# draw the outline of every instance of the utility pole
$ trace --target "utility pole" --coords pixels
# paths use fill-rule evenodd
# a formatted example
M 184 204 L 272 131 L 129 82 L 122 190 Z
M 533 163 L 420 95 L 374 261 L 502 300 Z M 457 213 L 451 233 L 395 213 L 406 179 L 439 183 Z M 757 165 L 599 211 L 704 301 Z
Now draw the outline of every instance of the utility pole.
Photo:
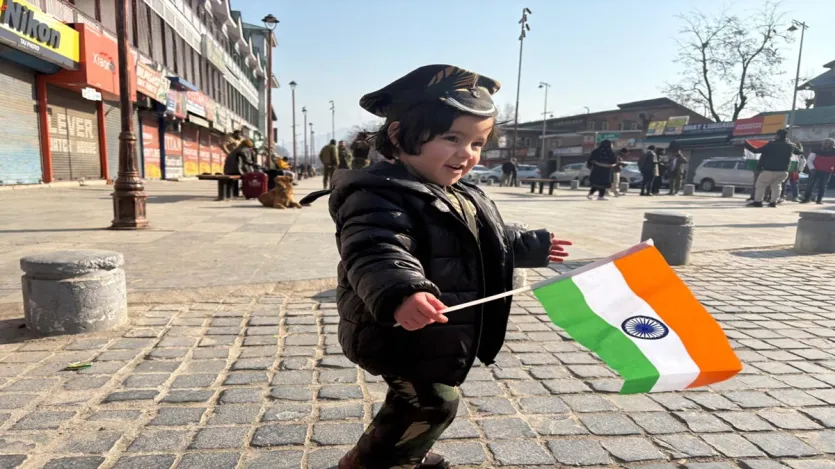
M 332 139 L 336 140 L 335 131 L 335 105 L 333 100 L 330 100 L 329 102 L 331 106 L 330 108 L 332 115 Z
M 514 132 L 511 150 L 515 156 L 518 137 L 518 121 L 520 96 L 523 46 L 527 31 L 530 31 L 530 27 L 527 23 L 529 14 L 532 14 L 531 10 L 527 8 L 523 8 L 522 12 L 522 16 L 519 22 L 521 28 L 521 32 L 519 38 L 520 44 L 518 64 L 517 89 L 514 123 Z
M 792 132 L 795 122 L 796 104 L 799 82 L 799 78 L 805 32 L 808 27 L 805 22 L 801 22 L 796 20 L 792 20 L 792 25 L 787 31 L 793 32 L 801 28 L 801 36 L 796 75 L 791 112 L 790 114 L 788 136 L 791 140 Z
M 313 127 L 314 124 L 311 122 L 309 123 L 310 131 L 310 142 L 311 148 L 315 148 L 314 132 Z M 311 160 L 313 160 L 313 156 L 311 154 Z M 312 163 L 313 162 L 309 163 L 312 167 Z M 315 152 L 310 152 L 313 153 Z
M 302 107 L 303 119 L 304 123 L 303 128 L 304 144 L 303 160 L 306 165 L 308 158 L 308 154 L 307 133 L 304 131 L 307 127 L 307 111 L 306 107 Z
M 548 89 L 552 86 L 545 82 L 539 82 L 539 88 L 544 88 L 545 92 L 544 97 L 544 104 L 543 117 L 542 128 L 541 145 L 540 166 L 543 173 L 545 172 L 546 158 L 546 143 L 545 139 L 546 133 L 546 124 L 548 109 L 547 111 L 548 95 Z
M 297 151 L 296 128 L 295 96 L 295 89 L 297 85 L 296 81 L 291 81 L 289 84 L 291 88 L 292 100 L 292 117 L 293 139 L 293 160 L 294 170 L 297 174 L 298 166 Z
M 267 160 L 264 164 L 269 167 L 273 165 L 273 132 L 272 109 L 272 86 L 273 82 L 272 67 L 272 56 L 274 44 L 273 37 L 273 33 L 279 22 L 280 21 L 271 14 L 267 14 L 262 20 L 266 28 L 269 29 L 269 34 L 265 34 L 266 44 L 268 51 L 267 58 L 268 66 L 267 64 L 266 83 L 267 87 L 266 94 L 267 104 L 266 108 L 267 114 L 267 123 L 266 128 L 268 132 L 267 143 Z

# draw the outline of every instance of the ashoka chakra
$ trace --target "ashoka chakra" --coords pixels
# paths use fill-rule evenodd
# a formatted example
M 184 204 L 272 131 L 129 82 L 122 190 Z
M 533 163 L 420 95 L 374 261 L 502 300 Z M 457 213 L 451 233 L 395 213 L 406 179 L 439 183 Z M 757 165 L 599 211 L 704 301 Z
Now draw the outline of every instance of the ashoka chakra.
M 622 324 L 622 330 L 628 335 L 639 339 L 654 340 L 661 339 L 668 335 L 669 329 L 667 326 L 657 319 L 645 316 L 634 316 L 625 320 Z

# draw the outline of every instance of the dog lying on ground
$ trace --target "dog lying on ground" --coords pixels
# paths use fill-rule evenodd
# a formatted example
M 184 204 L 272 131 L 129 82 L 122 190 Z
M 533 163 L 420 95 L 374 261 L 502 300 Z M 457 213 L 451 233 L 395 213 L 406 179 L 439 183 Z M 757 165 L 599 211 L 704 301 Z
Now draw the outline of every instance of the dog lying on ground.
M 292 177 L 283 175 L 281 176 L 276 176 L 274 180 L 275 184 L 274 188 L 258 197 L 259 202 L 264 206 L 278 209 L 293 208 L 301 208 L 300 204 L 294 200 L 293 192 Z

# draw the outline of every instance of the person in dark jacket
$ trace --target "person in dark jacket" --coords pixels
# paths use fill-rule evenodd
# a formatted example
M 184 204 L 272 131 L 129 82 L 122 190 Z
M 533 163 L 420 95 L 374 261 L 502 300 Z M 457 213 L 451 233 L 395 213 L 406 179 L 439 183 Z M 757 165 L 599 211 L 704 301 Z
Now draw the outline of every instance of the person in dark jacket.
M 656 148 L 654 145 L 650 145 L 639 161 L 639 168 L 642 175 L 641 189 L 640 196 L 652 196 L 652 189 L 655 178 L 659 175 L 657 174 L 658 166 L 658 157 L 655 152 Z
M 339 155 L 338 169 L 351 169 L 351 160 L 352 156 L 350 153 L 343 140 L 340 140 L 337 147 Z
M 224 163 L 224 175 L 233 175 L 240 176 L 254 170 L 256 166 L 250 160 L 248 153 L 254 149 L 254 145 L 252 141 L 248 139 L 243 139 L 238 144 L 226 157 Z M 227 198 L 232 197 L 239 197 L 239 179 L 226 181 L 226 187 L 225 189 Z
M 366 132 L 360 132 L 351 146 L 351 152 L 353 153 L 353 157 L 351 161 L 351 169 L 362 169 L 368 166 L 368 161 L 370 149 L 370 145 L 367 141 L 368 135 Z
M 340 460 L 338 468 L 448 468 L 450 463 L 440 455 L 427 453 L 455 417 L 459 401 L 458 390 L 476 359 L 487 365 L 493 363 L 503 344 L 511 303 L 510 297 L 443 314 L 445 308 L 511 290 L 514 267 L 543 267 L 566 256 L 562 246 L 571 243 L 557 240 L 545 230 L 527 231 L 507 227 L 492 200 L 476 186 L 460 180 L 480 159 L 481 151 L 493 132 L 497 112 L 490 96 L 501 87 L 495 80 L 449 65 L 431 65 L 418 68 L 380 90 L 363 96 L 360 105 L 385 120 L 374 141 L 376 149 L 389 160 L 358 171 L 336 171 L 329 206 L 341 259 L 338 268 L 337 306 L 340 318 L 338 337 L 346 357 L 374 375 L 381 375 L 389 387 L 385 403 L 355 447 Z
M 771 189 L 771 201 L 768 207 L 776 207 L 781 187 L 787 178 L 792 156 L 796 153 L 802 153 L 802 149 L 788 140 L 786 130 L 780 128 L 777 132 L 776 138 L 759 148 L 754 147 L 746 142 L 745 146 L 750 152 L 761 155 L 758 164 L 759 176 L 756 181 L 754 201 L 747 205 L 754 207 L 762 207 L 767 187 Z
M 590 180 L 590 184 L 591 188 L 587 196 L 590 201 L 593 197 L 594 192 L 598 192 L 598 200 L 608 200 L 605 196 L 606 190 L 611 186 L 613 169 L 617 163 L 617 157 L 612 149 L 612 142 L 609 140 L 603 140 L 597 148 L 593 150 L 588 161 L 591 165 Z
M 817 183 L 818 187 L 816 202 L 818 204 L 822 204 L 823 197 L 833 172 L 835 172 L 835 139 L 827 138 L 822 141 L 822 149 L 814 153 L 810 153 L 808 161 L 808 166 L 810 170 L 810 175 L 805 193 L 801 203 L 807 203 L 811 200 L 813 191 Z

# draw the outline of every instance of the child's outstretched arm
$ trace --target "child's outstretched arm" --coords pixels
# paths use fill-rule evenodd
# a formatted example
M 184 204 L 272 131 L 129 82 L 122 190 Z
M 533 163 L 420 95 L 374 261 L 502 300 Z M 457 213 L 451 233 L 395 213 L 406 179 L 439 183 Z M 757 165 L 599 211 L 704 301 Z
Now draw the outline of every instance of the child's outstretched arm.
M 545 230 L 525 230 L 512 226 L 506 226 L 505 230 L 508 241 L 514 253 L 515 267 L 526 268 L 536 268 L 548 266 L 549 262 L 559 262 L 568 255 L 561 246 L 572 245 L 567 241 L 557 240 L 554 235 Z
M 350 195 L 340 207 L 336 217 L 339 234 L 339 248 L 343 266 L 347 273 L 347 279 L 368 308 L 378 323 L 395 325 L 394 313 L 405 299 L 419 292 L 426 292 L 438 297 L 440 292 L 436 285 L 427 279 L 423 269 L 415 254 L 417 249 L 412 218 L 400 207 L 385 197 L 368 191 L 359 191 Z

